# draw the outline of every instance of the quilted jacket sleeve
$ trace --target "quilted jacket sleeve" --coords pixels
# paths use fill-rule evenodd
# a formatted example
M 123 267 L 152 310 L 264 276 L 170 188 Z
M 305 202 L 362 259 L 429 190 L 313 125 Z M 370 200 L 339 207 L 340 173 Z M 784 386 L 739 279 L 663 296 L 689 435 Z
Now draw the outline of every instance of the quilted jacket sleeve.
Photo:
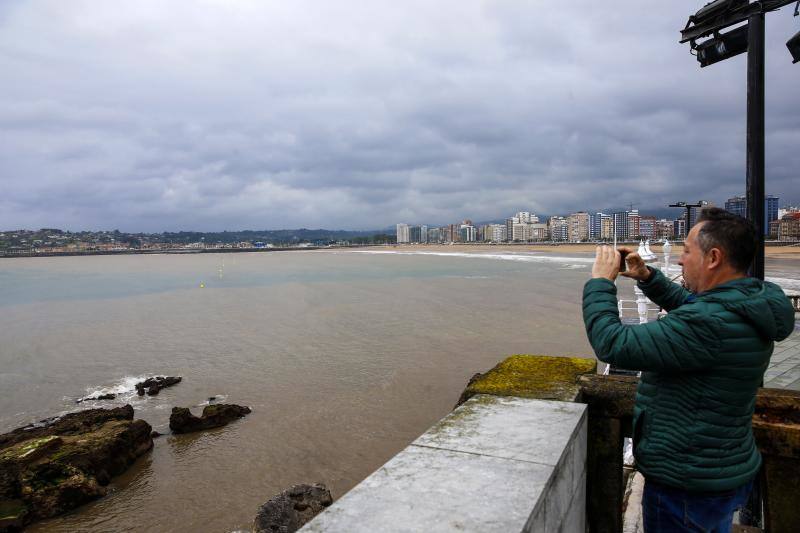
M 671 281 L 658 269 L 648 267 L 653 273 L 650 280 L 646 282 L 639 282 L 638 286 L 649 299 L 667 311 L 671 311 L 682 305 L 686 300 L 690 293 L 685 289 L 679 285 Z
M 720 340 L 717 333 L 721 328 L 713 314 L 701 311 L 701 306 L 689 303 L 670 313 L 663 319 L 639 325 L 630 326 L 621 324 L 618 314 L 615 284 L 605 279 L 592 279 L 585 284 L 583 296 L 583 315 L 589 341 L 600 360 L 622 368 L 634 370 L 665 372 L 679 372 L 707 368 L 714 365 L 719 352 Z

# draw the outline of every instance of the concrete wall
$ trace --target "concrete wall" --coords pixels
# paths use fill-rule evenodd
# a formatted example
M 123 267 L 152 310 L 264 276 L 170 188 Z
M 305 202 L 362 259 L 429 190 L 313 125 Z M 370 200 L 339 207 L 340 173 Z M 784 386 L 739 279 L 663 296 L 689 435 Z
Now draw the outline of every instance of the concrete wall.
M 304 527 L 302 532 L 415 532 L 419 531 L 504 532 L 512 531 L 581 533 L 585 532 L 585 504 L 587 413 L 584 404 L 482 395 L 474 397 L 446 417 Z

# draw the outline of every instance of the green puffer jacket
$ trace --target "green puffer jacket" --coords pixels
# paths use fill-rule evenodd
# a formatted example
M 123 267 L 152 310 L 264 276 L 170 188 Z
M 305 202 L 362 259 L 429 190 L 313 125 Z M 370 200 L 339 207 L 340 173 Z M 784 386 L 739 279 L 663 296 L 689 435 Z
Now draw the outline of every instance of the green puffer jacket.
M 723 491 L 736 488 L 753 479 L 762 463 L 751 429 L 756 391 L 762 380 L 776 341 L 786 338 L 794 329 L 794 310 L 779 286 L 752 278 L 737 279 L 696 295 L 671 282 L 659 270 L 653 269 L 649 282 L 638 285 L 651 300 L 669 312 L 664 318 L 643 325 L 623 326 L 619 320 L 615 285 L 607 279 L 592 279 L 585 284 L 583 295 L 583 315 L 589 340 L 599 359 L 618 367 L 642 371 L 633 418 L 634 452 L 639 470 L 648 478 L 667 485 L 692 491 Z

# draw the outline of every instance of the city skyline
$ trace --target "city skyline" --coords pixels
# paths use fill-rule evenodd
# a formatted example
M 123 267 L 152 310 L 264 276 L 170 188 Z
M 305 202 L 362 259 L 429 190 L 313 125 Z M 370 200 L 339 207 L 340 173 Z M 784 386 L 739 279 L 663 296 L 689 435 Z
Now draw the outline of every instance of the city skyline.
M 632 203 L 627 210 L 580 210 L 568 214 L 543 216 L 527 211 L 518 212 L 501 223 L 490 221 L 475 223 L 469 219 L 441 226 L 437 225 L 396 223 L 396 243 L 491 242 L 521 242 L 554 241 L 574 242 L 652 239 L 682 239 L 695 223 L 701 210 L 706 207 L 719 207 L 744 218 L 747 212 L 747 202 L 745 196 L 734 196 L 725 200 L 724 207 L 705 200 L 681 207 L 681 212 L 675 217 L 661 217 L 636 209 Z M 775 240 L 796 241 L 800 239 L 798 224 L 800 217 L 800 206 L 780 206 L 780 197 L 769 194 L 765 199 L 763 228 L 765 237 Z

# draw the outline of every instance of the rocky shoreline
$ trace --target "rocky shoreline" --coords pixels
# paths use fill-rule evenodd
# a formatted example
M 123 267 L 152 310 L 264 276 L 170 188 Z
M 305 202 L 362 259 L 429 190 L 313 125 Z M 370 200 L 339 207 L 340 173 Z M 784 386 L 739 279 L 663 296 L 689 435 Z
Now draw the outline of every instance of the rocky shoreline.
M 46 420 L 34 426 L 26 426 L 0 436 L 0 531 L 16 531 L 35 521 L 56 516 L 105 495 L 106 487 L 113 477 L 119 475 L 153 447 L 150 424 L 142 420 L 135 420 L 133 407 L 127 406 L 110 409 L 93 409 L 69 414 L 56 419 Z
M 139 458 L 153 449 L 153 438 L 159 436 L 146 421 L 134 418 L 134 409 L 130 404 L 122 407 L 88 409 L 40 421 L 0 435 L 0 533 L 19 531 L 35 521 L 55 517 L 105 495 L 111 479 L 123 473 Z M 219 403 L 205 406 L 201 417 L 193 416 L 188 408 L 174 407 L 170 420 L 170 428 L 175 434 L 199 431 L 223 426 L 250 413 L 250 407 Z M 182 382 L 180 377 L 155 376 L 135 384 L 138 395 L 155 396 L 161 389 Z M 76 403 L 115 399 L 115 394 L 102 394 L 79 399 Z
M 132 405 L 110 409 L 89 409 L 29 425 L 0 435 L 0 533 L 15 532 L 36 521 L 57 516 L 105 495 L 110 481 L 127 470 L 137 459 L 151 450 L 154 445 L 153 439 L 160 436 L 145 420 L 135 420 Z M 255 533 L 294 533 L 333 503 L 333 496 L 323 483 L 295 485 L 273 496 L 259 507 L 251 527 Z M 181 434 L 221 427 L 252 412 L 249 407 L 232 404 L 213 403 L 218 397 L 211 396 L 199 417 L 192 414 L 189 408 L 173 407 L 168 425 L 173 434 Z M 156 376 L 134 384 L 139 396 L 157 394 L 160 389 L 182 382 L 180 377 Z M 487 376 L 498 370 L 499 366 L 486 374 L 474 374 L 460 397 L 459 404 L 486 386 Z M 81 399 L 94 401 L 106 399 L 101 394 Z

